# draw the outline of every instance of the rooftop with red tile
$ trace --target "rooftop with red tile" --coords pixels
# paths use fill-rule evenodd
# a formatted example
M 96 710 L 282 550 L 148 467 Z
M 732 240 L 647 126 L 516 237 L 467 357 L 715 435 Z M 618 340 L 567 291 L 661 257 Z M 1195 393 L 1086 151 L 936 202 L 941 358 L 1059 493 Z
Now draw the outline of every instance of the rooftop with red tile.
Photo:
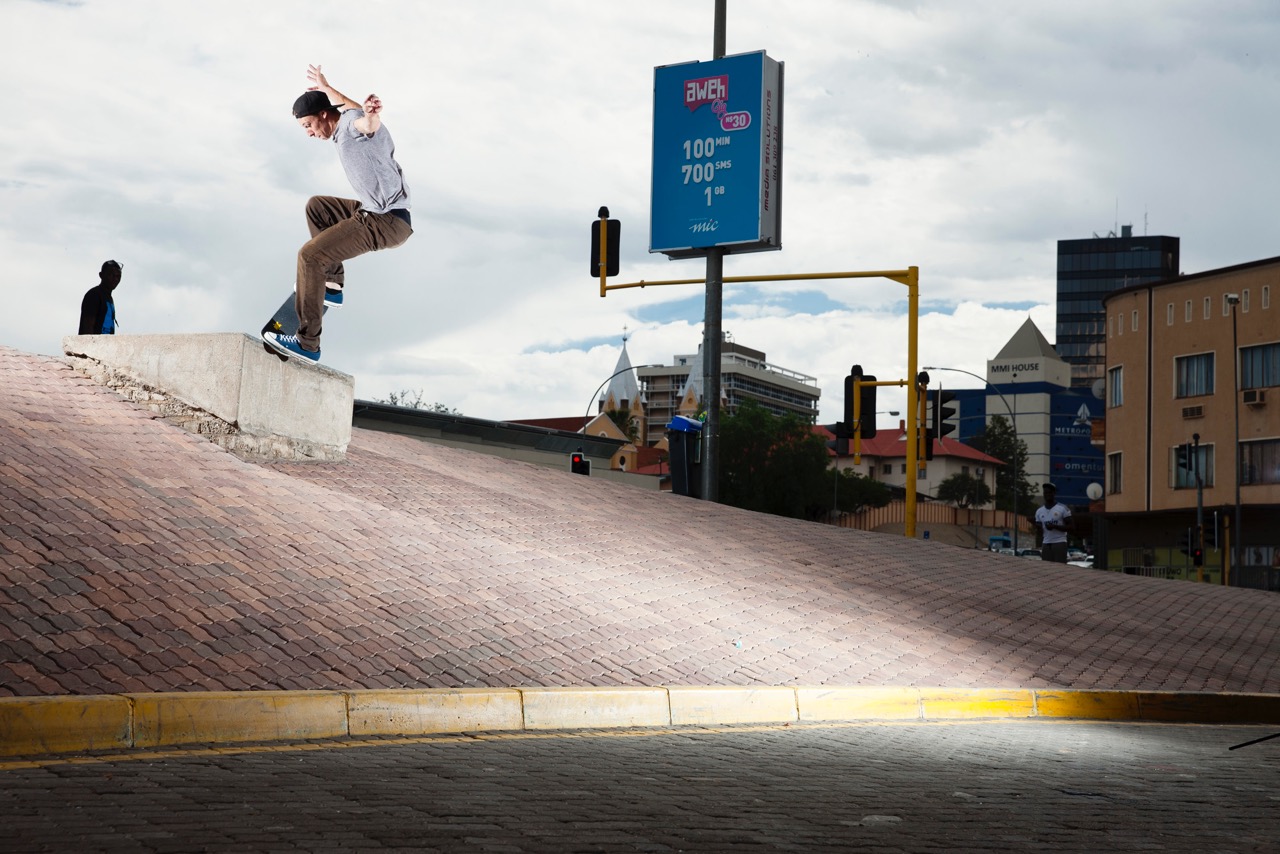
M 93 384 L 60 359 L 0 350 L 0 696 L 206 690 L 589 685 L 911 685 L 1280 692 L 1280 596 L 1258 591 L 1139 578 L 756 514 L 426 442 L 404 435 L 355 430 L 345 463 L 247 463 Z

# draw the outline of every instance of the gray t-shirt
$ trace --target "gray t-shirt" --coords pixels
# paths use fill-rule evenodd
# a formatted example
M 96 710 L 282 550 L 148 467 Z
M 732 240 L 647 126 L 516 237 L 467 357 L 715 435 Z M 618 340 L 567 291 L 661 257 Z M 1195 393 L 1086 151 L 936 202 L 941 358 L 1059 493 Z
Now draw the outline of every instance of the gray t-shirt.
M 385 123 L 373 136 L 367 136 L 355 129 L 354 122 L 364 115 L 359 109 L 349 109 L 342 112 L 333 140 L 337 146 L 340 161 L 351 185 L 365 210 L 374 213 L 385 213 L 394 209 L 410 209 L 409 192 L 401 170 L 394 156 L 394 144 Z

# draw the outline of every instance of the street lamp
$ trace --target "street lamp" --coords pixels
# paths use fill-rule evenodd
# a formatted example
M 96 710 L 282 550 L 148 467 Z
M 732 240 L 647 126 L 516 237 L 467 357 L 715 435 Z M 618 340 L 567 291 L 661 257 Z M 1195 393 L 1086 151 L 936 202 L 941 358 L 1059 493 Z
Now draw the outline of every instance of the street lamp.
M 1012 503 L 1014 520 L 1013 531 L 1013 548 L 1016 555 L 1018 548 L 1018 504 L 1019 482 L 1018 455 L 1018 436 L 1016 422 L 1016 408 L 1012 407 L 999 389 L 982 377 L 968 370 L 933 366 L 926 366 L 923 370 L 943 370 L 962 373 L 979 380 L 1000 397 L 1010 415 L 1014 441 L 1012 479 Z M 1016 384 L 1016 373 L 1011 375 Z M 1016 404 L 1016 391 L 1014 396 Z
M 1233 408 L 1235 440 L 1234 445 L 1234 466 L 1235 498 L 1232 546 L 1232 564 L 1236 571 L 1234 575 L 1238 580 L 1240 567 L 1240 556 L 1243 552 L 1242 547 L 1241 510 L 1241 481 L 1239 407 L 1240 394 L 1239 387 L 1239 368 L 1237 322 L 1237 308 L 1240 302 L 1239 294 L 1229 293 L 1224 296 L 1231 307 L 1233 339 L 1232 357 L 1233 369 Z

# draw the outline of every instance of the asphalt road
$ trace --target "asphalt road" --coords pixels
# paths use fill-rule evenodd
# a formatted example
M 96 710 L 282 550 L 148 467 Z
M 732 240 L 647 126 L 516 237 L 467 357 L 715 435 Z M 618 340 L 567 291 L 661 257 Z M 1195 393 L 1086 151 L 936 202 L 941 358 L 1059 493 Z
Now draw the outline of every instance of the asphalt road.
M 448 736 L 186 750 L 0 763 L 0 849 L 7 851 L 626 851 L 1127 851 L 1280 852 L 1280 738 L 1232 751 L 1228 747 L 1272 733 L 1274 727 L 1041 722 L 979 722 L 940 724 L 782 725 Z

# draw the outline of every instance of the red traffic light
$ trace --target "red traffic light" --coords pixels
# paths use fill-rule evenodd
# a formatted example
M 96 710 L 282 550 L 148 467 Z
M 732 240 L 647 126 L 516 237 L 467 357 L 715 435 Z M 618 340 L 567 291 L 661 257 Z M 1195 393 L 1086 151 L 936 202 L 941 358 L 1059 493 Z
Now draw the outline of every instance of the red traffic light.
M 589 476 L 591 472 L 591 462 L 586 458 L 584 453 L 580 451 L 571 452 L 570 459 L 570 469 L 572 473 L 585 475 Z

